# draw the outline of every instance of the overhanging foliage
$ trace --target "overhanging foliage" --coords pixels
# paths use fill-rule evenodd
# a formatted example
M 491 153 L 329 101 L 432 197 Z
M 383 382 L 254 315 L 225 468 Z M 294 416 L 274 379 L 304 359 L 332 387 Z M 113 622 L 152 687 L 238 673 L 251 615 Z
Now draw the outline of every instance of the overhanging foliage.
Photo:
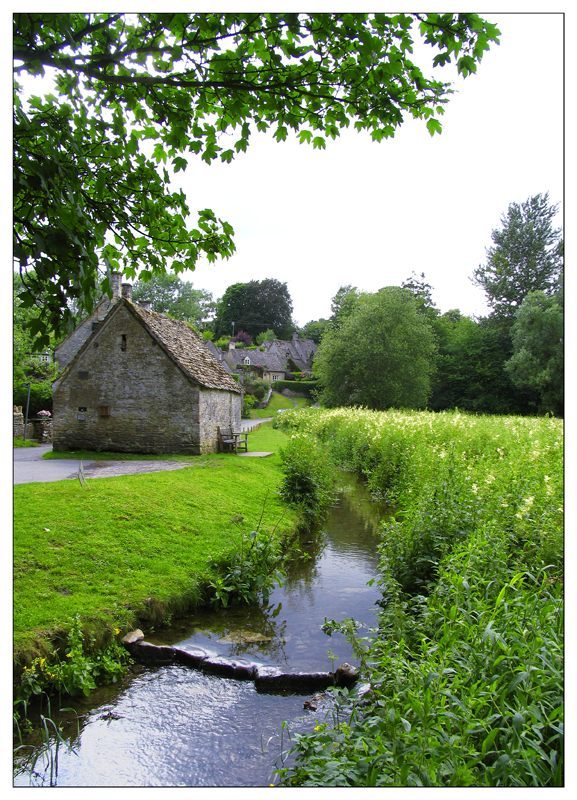
M 454 58 L 462 76 L 474 72 L 490 42 L 498 40 L 499 31 L 475 14 L 225 14 L 147 13 L 143 14 L 15 13 L 13 30 L 15 77 L 53 72 L 58 94 L 23 102 L 23 87 L 16 81 L 14 109 L 14 252 L 27 287 L 23 300 L 31 307 L 43 293 L 42 313 L 32 322 L 39 348 L 46 345 L 49 330 L 61 332 L 73 321 L 66 302 L 73 298 L 81 309 L 89 312 L 99 289 L 110 294 L 109 270 L 120 267 L 128 277 L 144 279 L 171 270 L 193 269 L 199 258 L 230 257 L 234 249 L 232 227 L 207 209 L 200 211 L 196 228 L 189 223 L 190 212 L 184 192 L 171 190 L 171 173 L 187 169 L 189 154 L 230 162 L 238 152 L 247 150 L 251 132 L 271 130 L 277 142 L 286 139 L 290 128 L 318 149 L 351 123 L 377 141 L 392 136 L 407 114 L 425 120 L 431 134 L 441 131 L 439 118 L 451 92 L 449 84 L 427 78 L 411 59 L 414 22 L 427 43 L 437 50 L 433 65 L 442 65 Z

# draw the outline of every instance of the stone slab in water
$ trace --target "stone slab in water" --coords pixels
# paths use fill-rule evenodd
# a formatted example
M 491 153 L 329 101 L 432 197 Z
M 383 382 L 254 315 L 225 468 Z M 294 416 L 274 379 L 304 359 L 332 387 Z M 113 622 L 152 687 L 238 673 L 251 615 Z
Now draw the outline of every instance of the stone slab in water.
M 218 640 L 221 643 L 225 643 L 242 644 L 246 642 L 251 643 L 259 643 L 271 641 L 271 637 L 266 636 L 262 634 L 246 630 L 236 630 L 222 637 Z

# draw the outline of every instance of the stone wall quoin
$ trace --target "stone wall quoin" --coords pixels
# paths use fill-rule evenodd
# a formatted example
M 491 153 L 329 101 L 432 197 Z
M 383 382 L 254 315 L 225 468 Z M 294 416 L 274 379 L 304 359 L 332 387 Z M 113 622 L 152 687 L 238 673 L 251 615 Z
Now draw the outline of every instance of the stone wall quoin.
M 122 306 L 94 337 L 68 374 L 55 384 L 54 399 L 54 450 L 82 449 L 150 453 L 200 453 L 199 387 L 189 380 L 135 318 Z

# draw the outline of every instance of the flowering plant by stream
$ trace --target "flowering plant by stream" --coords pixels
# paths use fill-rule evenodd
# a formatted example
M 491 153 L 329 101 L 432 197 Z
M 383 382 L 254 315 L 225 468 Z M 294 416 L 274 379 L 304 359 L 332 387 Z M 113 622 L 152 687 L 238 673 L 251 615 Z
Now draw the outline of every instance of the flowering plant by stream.
M 316 730 L 293 739 L 294 767 L 280 769 L 280 781 L 291 786 L 563 786 L 563 422 L 549 418 L 479 417 L 464 414 L 336 409 L 286 412 L 277 423 L 282 430 L 322 441 L 338 464 L 364 475 L 372 491 L 395 505 L 397 512 L 382 528 L 380 583 L 383 599 L 377 638 L 370 643 L 356 638 L 353 623 L 344 621 L 340 628 L 354 641 L 371 691 L 355 704 L 348 723 L 320 721 Z

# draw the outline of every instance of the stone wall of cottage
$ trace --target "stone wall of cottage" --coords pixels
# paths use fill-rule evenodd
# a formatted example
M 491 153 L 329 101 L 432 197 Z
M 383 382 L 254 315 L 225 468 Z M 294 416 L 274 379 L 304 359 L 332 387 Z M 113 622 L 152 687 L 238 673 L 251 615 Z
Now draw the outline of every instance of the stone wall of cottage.
M 93 314 L 82 322 L 60 345 L 56 350 L 54 354 L 54 360 L 58 365 L 61 370 L 65 369 L 72 360 L 78 351 L 91 335 L 93 331 L 94 324 L 99 323 L 103 320 L 110 309 L 112 304 L 106 299 L 96 308 Z
M 236 393 L 205 388 L 201 388 L 200 393 L 200 452 L 204 454 L 218 451 L 218 433 L 217 428 L 221 426 L 226 427 L 231 426 L 233 430 L 241 431 L 241 408 L 242 404 L 241 395 Z
M 91 335 L 96 325 L 104 319 L 112 306 L 122 296 L 121 287 L 121 273 L 114 270 L 111 274 L 110 279 L 112 291 L 112 299 L 110 300 L 106 297 L 95 307 L 93 313 L 88 317 L 75 329 L 71 335 L 66 338 L 56 350 L 53 358 L 61 370 L 65 369 L 72 360 L 78 351 Z
M 53 385 L 53 449 L 63 451 L 82 448 L 114 452 L 199 454 L 208 450 L 213 434 L 201 428 L 199 413 L 199 387 L 191 383 L 174 363 L 126 309 L 122 307 L 74 364 L 73 370 Z M 223 398 L 215 404 L 224 405 L 227 392 L 222 392 Z

